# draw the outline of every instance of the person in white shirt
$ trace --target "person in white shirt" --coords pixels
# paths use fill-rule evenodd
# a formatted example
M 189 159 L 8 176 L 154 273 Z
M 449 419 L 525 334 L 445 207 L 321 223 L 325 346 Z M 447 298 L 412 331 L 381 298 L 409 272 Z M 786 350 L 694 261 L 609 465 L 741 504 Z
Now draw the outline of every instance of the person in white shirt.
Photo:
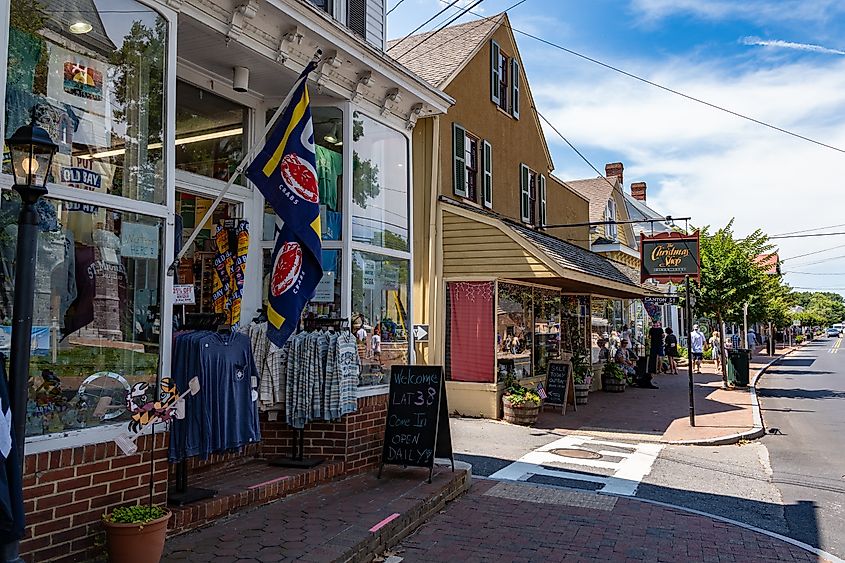
M 705 336 L 700 332 L 697 324 L 694 324 L 693 330 L 690 334 L 690 358 L 697 373 L 701 373 L 701 366 L 703 358 L 705 340 Z
M 366 331 L 363 326 L 361 326 L 356 333 L 357 340 L 362 343 L 365 343 L 367 334 Z

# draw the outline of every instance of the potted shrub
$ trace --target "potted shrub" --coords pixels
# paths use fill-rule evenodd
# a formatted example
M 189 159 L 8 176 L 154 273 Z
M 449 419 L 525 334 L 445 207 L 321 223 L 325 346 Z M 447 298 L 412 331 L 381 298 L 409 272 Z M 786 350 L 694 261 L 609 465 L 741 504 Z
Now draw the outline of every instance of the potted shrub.
M 625 375 L 621 367 L 615 363 L 611 362 L 606 362 L 602 372 L 602 387 L 604 391 L 611 392 L 624 392 L 627 384 Z
M 504 415 L 504 420 L 510 423 L 529 426 L 536 422 L 539 412 L 541 401 L 540 397 L 535 390 L 526 388 L 511 380 L 502 398 Z
M 135 505 L 115 508 L 112 512 L 104 514 L 102 519 L 107 535 L 107 544 L 110 561 L 124 563 L 158 563 L 161 559 L 165 542 L 167 523 L 172 513 L 165 508 L 154 505 Z
M 575 399 L 576 405 L 584 405 L 588 403 L 588 396 L 592 381 L 592 369 L 590 364 L 586 362 L 586 356 L 579 353 L 573 354 L 571 361 L 573 372 L 575 392 Z

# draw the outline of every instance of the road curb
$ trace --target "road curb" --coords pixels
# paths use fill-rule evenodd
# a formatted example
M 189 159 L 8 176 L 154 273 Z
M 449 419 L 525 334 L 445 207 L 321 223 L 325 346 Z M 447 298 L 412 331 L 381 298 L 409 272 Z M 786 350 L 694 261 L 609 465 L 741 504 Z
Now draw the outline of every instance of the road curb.
M 845 563 L 845 560 L 825 551 L 795 539 L 767 530 L 735 520 L 682 506 L 644 498 L 618 495 L 609 495 L 637 501 L 677 510 L 709 518 L 762 534 L 787 543 L 823 558 L 830 563 Z M 604 494 L 600 492 L 595 494 Z
M 775 363 L 798 349 L 797 347 L 789 351 L 778 356 L 757 371 L 749 388 L 752 406 L 752 419 L 753 425 L 751 429 L 743 432 L 709 439 L 670 441 L 662 442 L 669 445 L 698 446 L 718 446 L 735 444 L 744 440 L 753 440 L 764 436 L 766 431 L 764 424 L 757 394 L 757 385 L 759 380 L 768 368 Z

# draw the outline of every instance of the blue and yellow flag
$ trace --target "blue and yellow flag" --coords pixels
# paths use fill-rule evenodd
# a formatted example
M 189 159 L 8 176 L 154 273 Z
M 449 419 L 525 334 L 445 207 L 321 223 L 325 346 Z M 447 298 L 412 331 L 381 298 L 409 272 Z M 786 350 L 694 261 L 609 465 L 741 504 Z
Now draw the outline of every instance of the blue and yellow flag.
M 283 111 L 264 146 L 247 169 L 246 175 L 262 193 L 268 203 L 282 220 L 284 224 L 278 236 L 274 250 L 268 299 L 268 338 L 280 348 L 296 329 L 304 307 L 312 297 L 323 274 L 321 262 L 321 237 L 319 195 L 312 119 L 306 77 L 317 65 L 311 62 L 303 71 L 288 105 Z

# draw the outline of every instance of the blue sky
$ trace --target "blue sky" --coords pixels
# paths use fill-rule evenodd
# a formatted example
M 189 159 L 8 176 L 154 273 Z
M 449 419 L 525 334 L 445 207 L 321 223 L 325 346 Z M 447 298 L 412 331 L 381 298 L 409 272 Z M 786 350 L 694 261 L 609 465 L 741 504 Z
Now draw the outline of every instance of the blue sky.
M 626 190 L 635 181 L 647 181 L 649 205 L 675 217 L 692 216 L 695 224 L 721 226 L 734 217 L 737 234 L 744 235 L 759 227 L 771 235 L 845 223 L 845 153 L 818 146 L 740 119 L 633 80 L 517 33 L 516 38 L 538 109 L 601 171 L 607 162 L 624 162 Z M 845 150 L 845 1 L 781 0 L 707 1 L 681 0 L 528 0 L 510 12 L 512 26 L 676 90 Z M 786 280 L 796 288 L 837 288 L 845 292 L 845 236 L 779 240 L 782 259 L 844 245 L 840 248 L 785 262 Z M 402 37 L 446 5 L 440 0 L 406 0 L 388 17 L 389 38 Z M 547 132 L 557 176 L 565 180 L 593 177 L 595 173 L 551 131 Z M 492 16 L 517 1 L 485 0 L 473 11 Z M 424 29 L 433 29 L 458 11 L 456 6 Z M 845 231 L 844 225 L 827 231 Z

